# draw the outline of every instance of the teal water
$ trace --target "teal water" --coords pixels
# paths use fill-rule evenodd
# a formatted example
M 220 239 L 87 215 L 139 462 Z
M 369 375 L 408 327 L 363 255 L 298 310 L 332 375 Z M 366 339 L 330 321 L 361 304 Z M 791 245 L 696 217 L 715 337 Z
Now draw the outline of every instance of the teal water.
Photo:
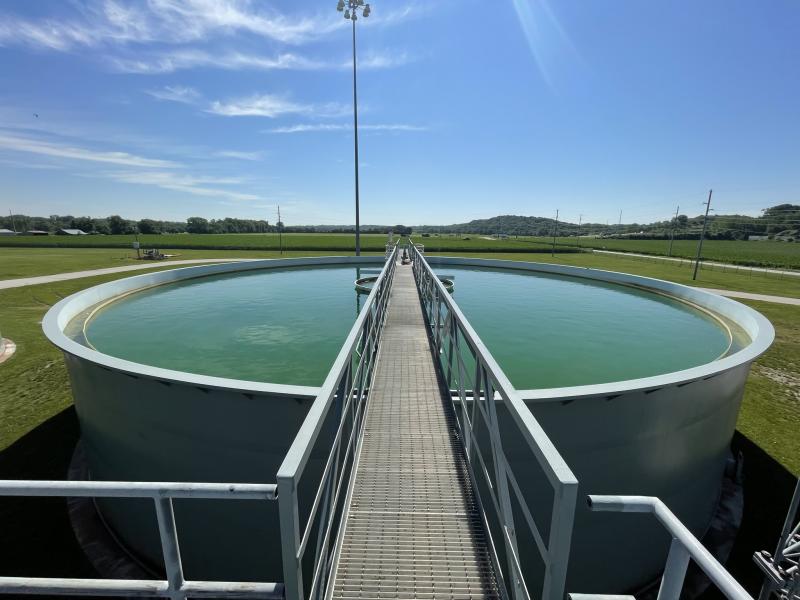
M 440 274 L 455 275 L 454 299 L 515 387 L 522 389 L 547 388 L 602 383 L 657 375 L 697 366 L 715 360 L 728 348 L 730 337 L 723 326 L 705 313 L 677 300 L 627 286 L 589 281 L 574 277 L 533 274 L 509 270 L 492 270 L 448 266 L 435 269 Z
M 322 383 L 367 296 L 355 294 L 356 269 L 348 267 L 323 267 L 243 272 L 172 283 L 128 295 L 97 311 L 84 326 L 88 343 L 106 354 L 148 365 L 194 373 L 253 381 L 316 386 Z M 729 334 L 715 319 L 685 303 L 634 288 L 561 276 L 463 267 L 442 267 L 438 272 L 455 276 L 454 298 L 515 386 L 520 389 L 545 388 L 608 382 L 666 373 L 714 361 L 727 349 Z
M 358 298 L 354 288 L 356 269 L 351 267 L 330 267 L 256 271 L 208 277 L 167 284 L 132 294 L 102 308 L 88 322 L 85 329 L 88 342 L 102 353 L 144 364 L 193 373 L 254 381 L 313 386 L 321 385 L 353 324 L 365 296 Z

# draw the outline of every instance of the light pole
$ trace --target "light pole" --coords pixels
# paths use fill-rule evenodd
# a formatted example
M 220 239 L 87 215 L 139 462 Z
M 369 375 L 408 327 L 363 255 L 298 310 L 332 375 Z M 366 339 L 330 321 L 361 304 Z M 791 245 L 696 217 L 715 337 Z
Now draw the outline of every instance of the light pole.
M 355 237 L 355 254 L 359 257 L 361 252 L 360 243 L 359 187 L 358 129 L 357 108 L 357 84 L 356 61 L 356 22 L 358 18 L 358 12 L 361 11 L 363 17 L 368 17 L 371 11 L 370 4 L 366 3 L 362 0 L 338 0 L 337 10 L 344 13 L 344 18 L 352 21 L 353 80 L 354 135 L 355 198 L 356 214 Z

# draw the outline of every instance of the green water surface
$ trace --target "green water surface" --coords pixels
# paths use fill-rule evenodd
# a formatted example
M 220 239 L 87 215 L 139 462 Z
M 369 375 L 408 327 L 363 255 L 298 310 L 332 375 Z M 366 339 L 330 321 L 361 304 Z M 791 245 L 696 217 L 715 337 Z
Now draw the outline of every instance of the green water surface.
M 657 375 L 697 366 L 717 359 L 729 347 L 730 337 L 722 325 L 707 314 L 683 302 L 628 286 L 598 282 L 578 278 L 517 271 L 448 266 L 435 269 L 440 274 L 455 275 L 454 299 L 515 387 L 519 389 L 548 388 L 603 383 Z
M 354 287 L 357 271 L 354 267 L 325 267 L 254 271 L 206 277 L 167 284 L 129 295 L 102 308 L 86 324 L 86 338 L 97 350 L 116 357 L 163 368 L 221 377 L 273 383 L 316 386 L 321 385 L 353 324 L 366 296 L 357 297 Z
M 84 326 L 87 343 L 104 353 L 143 364 L 187 372 L 252 381 L 314 386 L 321 385 L 367 296 L 357 294 L 353 283 L 360 273 L 353 267 L 321 267 L 242 272 L 171 283 L 128 295 L 98 310 Z M 631 287 L 560 276 L 467 267 L 441 267 L 438 272 L 455 276 L 454 298 L 514 385 L 519 389 L 546 388 L 618 381 L 672 372 L 713 361 L 727 350 L 730 339 L 724 327 L 705 313 L 679 301 Z

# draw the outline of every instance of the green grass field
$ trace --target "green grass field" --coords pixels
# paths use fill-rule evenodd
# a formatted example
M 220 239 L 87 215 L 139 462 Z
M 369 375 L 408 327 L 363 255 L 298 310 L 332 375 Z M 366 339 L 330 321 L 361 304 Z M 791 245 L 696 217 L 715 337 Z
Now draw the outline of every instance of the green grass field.
M 244 250 L 279 250 L 282 240 L 283 248 L 287 250 L 297 250 L 352 251 L 355 246 L 355 236 L 351 234 L 310 234 L 296 233 L 279 235 L 275 232 L 265 234 L 184 234 L 140 235 L 139 240 L 142 248 L 173 249 L 206 249 L 217 250 L 221 249 Z M 131 249 L 136 237 L 132 235 L 106 235 L 62 236 L 12 236 L 0 238 L 0 246 L 9 247 L 87 248 L 118 248 Z M 361 234 L 362 250 L 380 251 L 384 250 L 387 238 L 386 234 Z
M 786 269 L 800 269 L 800 243 L 765 241 L 761 242 L 714 240 L 705 240 L 703 248 L 703 259 L 748 266 L 759 266 Z M 167 234 L 139 236 L 142 248 L 155 248 L 165 251 L 201 250 L 275 251 L 280 248 L 279 234 Z M 433 234 L 427 237 L 415 233 L 412 237 L 414 242 L 424 244 L 427 252 L 538 253 L 551 253 L 552 238 L 519 236 L 500 240 L 476 234 L 458 236 Z M 0 247 L 17 248 L 84 248 L 91 249 L 112 248 L 131 250 L 135 237 L 131 235 L 109 236 L 28 236 L 0 237 Z M 589 248 L 667 256 L 669 244 L 668 240 L 627 240 L 559 237 L 556 243 L 556 252 L 561 253 L 577 252 Z M 351 234 L 307 234 L 293 233 L 282 235 L 284 249 L 293 251 L 354 252 L 355 236 Z M 697 245 L 696 240 L 676 240 L 673 245 L 672 257 L 691 259 L 695 256 Z M 380 252 L 385 248 L 386 236 L 382 234 L 365 234 L 361 236 L 362 251 Z
M 748 241 L 704 240 L 702 255 L 703 259 L 741 265 L 791 269 L 800 269 L 800 243 L 794 243 L 774 241 Z M 500 249 L 515 251 L 526 246 L 531 248 L 552 247 L 552 238 L 538 237 L 524 237 L 495 240 L 481 236 L 470 234 L 468 239 L 450 236 L 440 236 L 422 237 L 415 234 L 413 238 L 415 242 L 425 244 L 426 251 L 446 251 L 452 249 L 477 248 L 487 247 L 491 252 Z M 668 256 L 669 240 L 638 240 L 559 237 L 556 241 L 556 248 L 566 249 L 591 248 L 605 250 L 649 254 L 659 256 Z M 678 258 L 695 259 L 698 244 L 697 240 L 675 240 L 673 244 L 672 256 Z
M 800 244 L 770 241 L 758 242 L 715 240 L 705 240 L 703 246 L 703 259 L 748 266 L 760 266 L 780 268 L 800 268 Z M 425 246 L 426 252 L 464 251 L 469 252 L 511 252 L 550 253 L 553 247 L 553 238 L 521 236 L 499 239 L 478 234 L 450 235 L 430 235 L 426 237 L 415 233 L 412 237 L 414 242 Z M 669 240 L 627 240 L 557 237 L 555 246 L 556 252 L 575 251 L 594 249 L 647 254 L 658 256 L 668 256 Z M 674 240 L 672 256 L 676 258 L 694 259 L 697 248 L 697 240 Z
M 277 251 L 207 250 L 189 250 L 165 249 L 165 253 L 176 254 L 173 258 L 154 262 L 137 260 L 135 250 L 95 248 L 0 248 L 0 280 L 46 275 L 67 272 L 137 265 L 168 265 L 171 261 L 212 258 L 276 258 L 296 256 L 312 256 L 338 254 L 345 255 L 353 252 L 299 251 L 287 251 L 282 254 Z M 365 252 L 365 254 L 377 254 L 374 252 Z
M 18 353 L 0 367 L 0 451 L 72 403 L 69 384 L 61 353 L 46 340 L 41 330 L 41 319 L 50 306 L 63 297 L 84 288 L 128 274 L 87 278 L 0 291 L 0 331 L 18 344 Z M 774 323 L 778 335 L 775 345 L 756 363 L 747 386 L 738 426 L 743 433 L 796 474 L 800 474 L 800 438 L 796 435 L 800 422 L 800 318 L 800 307 L 754 302 L 748 302 L 767 316 Z M 113 250 L 86 250 L 18 249 L 0 248 L 0 277 L 21 276 L 130 264 L 123 253 Z M 490 252 L 482 256 L 490 258 L 552 262 L 627 272 L 685 283 L 691 282 L 691 269 L 659 261 L 620 256 L 583 254 L 548 256 Z M 800 297 L 800 277 L 750 276 L 730 272 L 701 270 L 698 284 L 704 286 Z M 180 258 L 210 258 L 214 256 L 234 256 L 236 252 L 216 252 L 185 254 Z M 168 264 L 159 264 L 157 269 L 170 268 Z M 296 252 L 293 256 L 313 254 L 308 252 Z

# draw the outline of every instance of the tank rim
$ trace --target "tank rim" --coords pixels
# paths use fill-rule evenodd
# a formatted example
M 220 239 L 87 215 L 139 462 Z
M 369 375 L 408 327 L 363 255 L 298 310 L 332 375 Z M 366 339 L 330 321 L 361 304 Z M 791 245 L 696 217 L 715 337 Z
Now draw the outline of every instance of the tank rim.
M 124 294 L 177 281 L 229 273 L 297 267 L 349 265 L 381 265 L 385 262 L 383 256 L 328 256 L 321 257 L 247 260 L 178 268 L 123 278 L 87 288 L 65 298 L 49 309 L 42 322 L 42 329 L 48 340 L 65 353 L 96 364 L 104 368 L 130 375 L 166 382 L 184 384 L 206 389 L 215 389 L 290 398 L 316 398 L 321 387 L 269 383 L 197 374 L 147 365 L 115 357 L 85 346 L 71 339 L 64 333 L 64 329 L 71 320 L 83 311 L 95 305 Z
M 609 283 L 632 286 L 647 291 L 660 293 L 690 303 L 725 317 L 744 329 L 752 341 L 740 350 L 724 358 L 685 369 L 648 377 L 596 384 L 536 389 L 517 389 L 518 396 L 529 403 L 554 402 L 598 398 L 606 398 L 633 392 L 653 393 L 664 388 L 682 386 L 697 381 L 706 380 L 746 364 L 751 363 L 768 349 L 774 341 L 775 331 L 769 320 L 756 310 L 735 300 L 696 288 L 659 279 L 613 271 L 548 263 L 537 263 L 509 260 L 443 256 L 425 256 L 431 266 L 472 266 L 570 276 Z
M 551 388 L 517 390 L 518 396 L 527 402 L 550 402 L 614 396 L 632 392 L 651 392 L 710 378 L 752 362 L 768 349 L 774 340 L 775 333 L 772 324 L 759 312 L 737 301 L 696 288 L 663 280 L 619 272 L 572 266 L 509 260 L 440 256 L 425 256 L 431 266 L 471 266 L 562 275 L 637 287 L 646 291 L 657 292 L 689 302 L 728 318 L 744 329 L 752 341 L 747 346 L 727 357 L 686 369 L 649 377 L 596 384 Z M 102 367 L 136 376 L 205 388 L 296 398 L 300 397 L 315 398 L 321 387 L 267 383 L 197 374 L 151 366 L 110 356 L 74 341 L 64 334 L 64 327 L 79 313 L 99 303 L 129 292 L 181 280 L 251 270 L 312 266 L 356 265 L 379 265 L 384 263 L 384 256 L 329 256 L 322 257 L 250 260 L 179 268 L 128 277 L 84 289 L 58 302 L 45 315 L 41 326 L 49 341 L 66 353 L 89 361 Z

